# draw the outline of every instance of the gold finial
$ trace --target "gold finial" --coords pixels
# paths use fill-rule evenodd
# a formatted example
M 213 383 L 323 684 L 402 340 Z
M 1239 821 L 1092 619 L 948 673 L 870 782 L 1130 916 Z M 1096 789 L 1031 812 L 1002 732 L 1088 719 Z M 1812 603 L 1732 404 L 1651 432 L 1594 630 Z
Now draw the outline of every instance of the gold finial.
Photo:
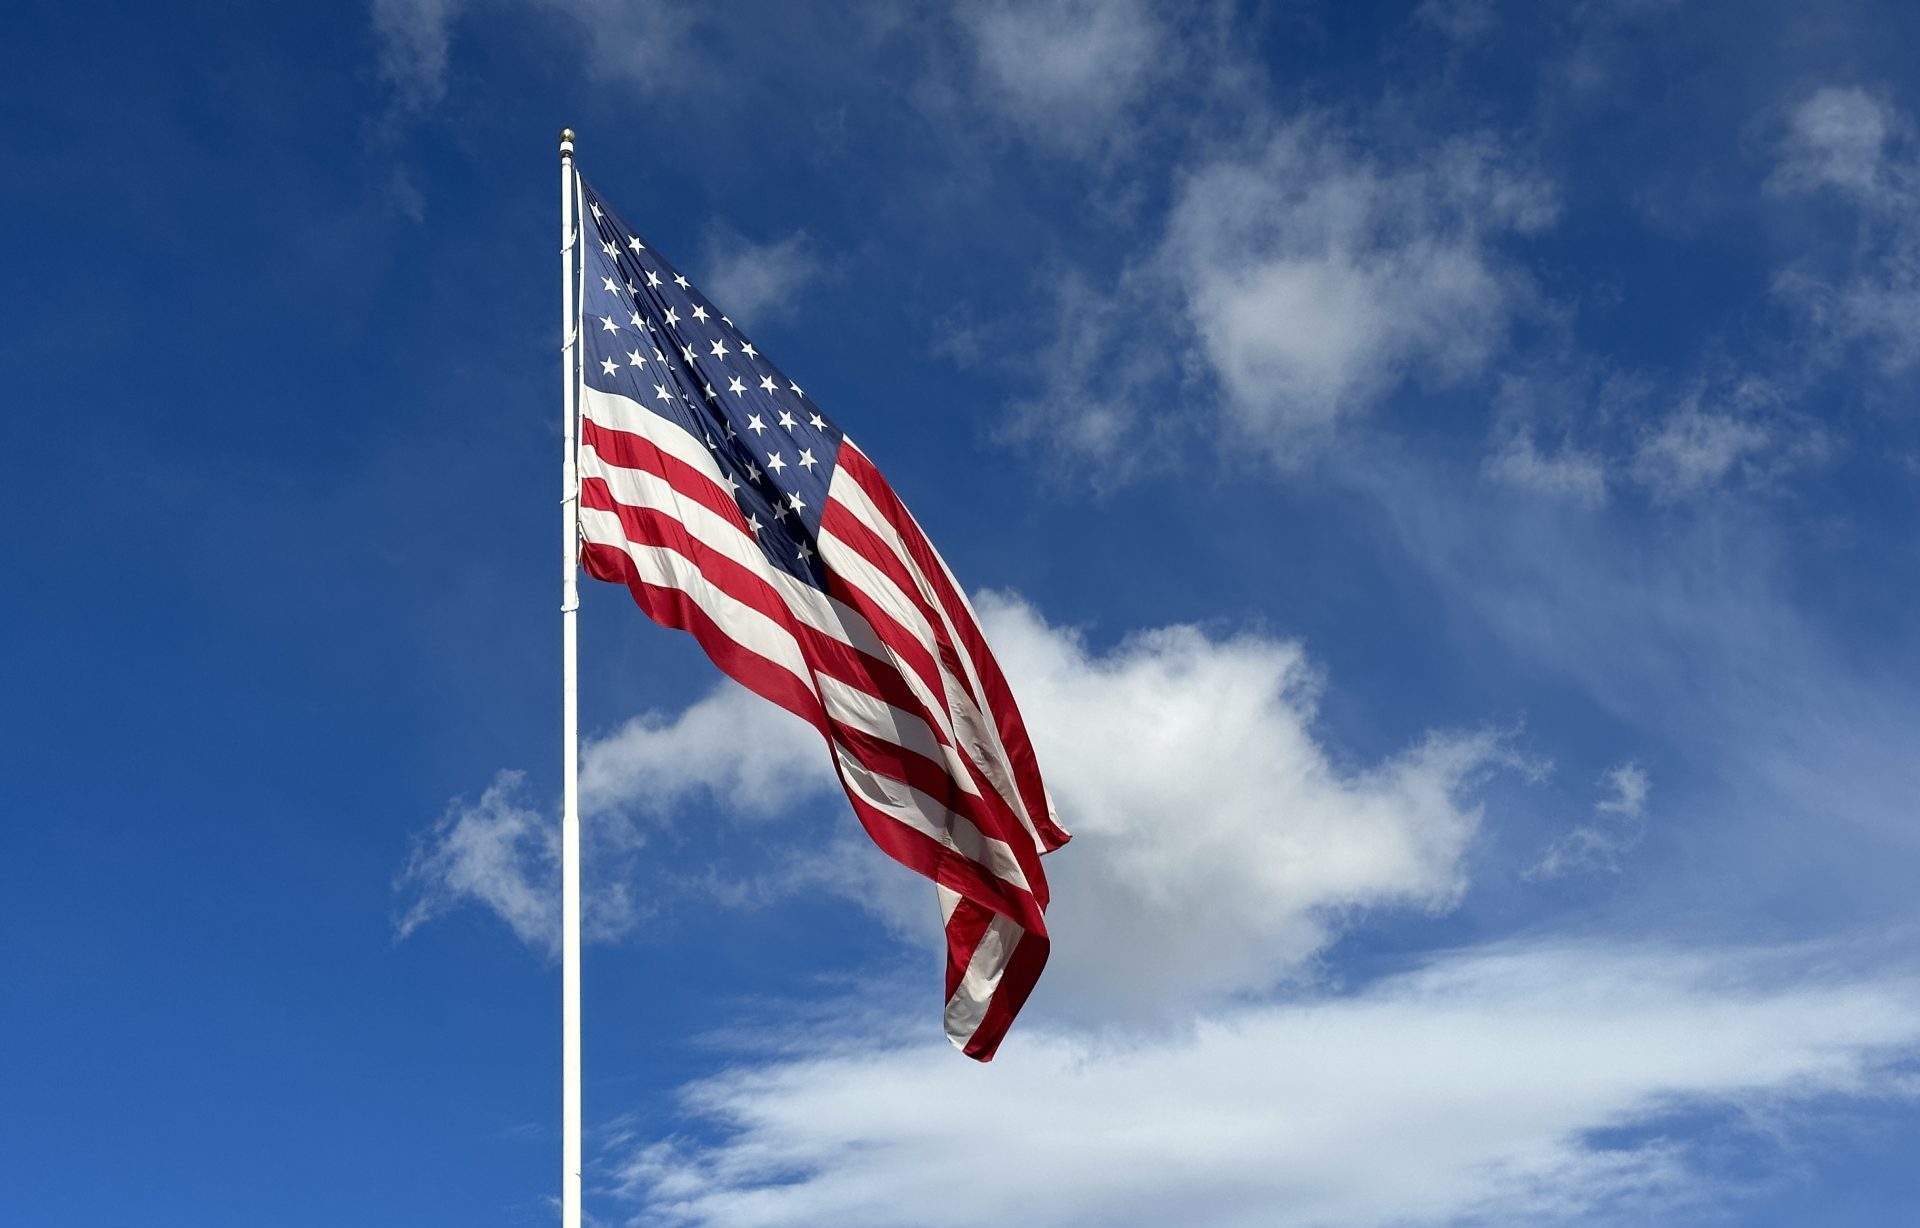
M 559 138 L 561 155 L 565 157 L 570 156 L 575 138 L 575 132 L 570 128 L 563 128 L 560 132 Z

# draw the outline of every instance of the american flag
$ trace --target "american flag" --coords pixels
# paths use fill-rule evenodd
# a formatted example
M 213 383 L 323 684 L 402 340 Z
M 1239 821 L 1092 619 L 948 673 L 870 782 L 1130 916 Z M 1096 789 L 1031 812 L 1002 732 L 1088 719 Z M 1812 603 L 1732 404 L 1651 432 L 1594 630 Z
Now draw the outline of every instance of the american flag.
M 881 850 L 935 882 L 948 945 L 944 1026 L 953 1043 L 972 1058 L 989 1060 L 1045 965 L 1048 891 L 1039 856 L 1067 842 L 1041 780 L 1027 730 L 967 598 L 908 510 L 864 453 L 719 310 L 582 183 L 585 233 L 579 474 L 582 565 L 595 578 L 623 584 L 654 621 L 692 633 L 718 667 L 749 689 L 812 723 L 822 733 L 855 814 Z

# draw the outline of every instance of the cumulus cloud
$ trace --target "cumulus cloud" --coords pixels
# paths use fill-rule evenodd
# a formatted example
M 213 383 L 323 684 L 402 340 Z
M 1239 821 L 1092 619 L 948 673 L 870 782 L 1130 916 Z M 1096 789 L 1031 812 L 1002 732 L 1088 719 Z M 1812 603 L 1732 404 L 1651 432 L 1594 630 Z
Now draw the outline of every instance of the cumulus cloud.
M 1050 626 L 1030 606 L 1011 598 L 989 597 L 980 609 L 994 646 L 1013 678 L 1052 791 L 1076 838 L 1069 851 L 1049 860 L 1057 901 L 1050 917 L 1057 947 L 1044 998 L 1058 1009 L 1113 1015 L 1167 1010 L 1230 991 L 1260 988 L 1297 971 L 1356 909 L 1396 906 L 1438 911 L 1452 905 L 1465 885 L 1460 859 L 1480 817 L 1467 795 L 1476 776 L 1501 760 L 1500 741 L 1489 733 L 1432 735 L 1392 760 L 1358 771 L 1339 768 L 1314 729 L 1320 682 L 1300 644 L 1249 634 L 1221 638 L 1178 625 L 1134 635 L 1106 652 L 1093 652 L 1075 632 Z
M 1084 149 L 1108 140 L 1172 52 L 1160 23 L 1142 0 L 995 0 L 959 5 L 958 19 L 971 41 L 981 100 L 990 110 L 1037 142 L 1059 148 Z
M 1459 1222 L 1557 1222 L 1608 1209 L 1656 1220 L 1711 1186 L 1716 1155 L 1764 1141 L 1742 1134 L 1734 1110 L 1777 1109 L 1776 1130 L 1796 1106 L 1826 1095 L 1885 1095 L 1887 1064 L 1911 1057 L 1920 1038 L 1920 988 L 1909 975 L 1797 977 L 1787 956 L 1564 944 L 1491 948 L 1447 957 L 1341 997 L 1231 1009 L 1184 1032 L 1128 1038 L 1030 1034 L 988 1070 L 966 1066 L 932 1044 L 863 1047 L 737 1067 L 684 1089 L 684 1107 L 701 1131 L 613 1156 L 618 1191 L 656 1222 L 723 1228 L 822 1224 L 930 1228 L 1000 1222 L 1055 1226 L 1260 1228 L 1279 1222 L 1359 1228 Z M 1720 1131 L 1689 1127 L 1690 1144 L 1653 1129 L 1670 1114 L 1718 1112 Z
M 1645 806 L 1651 785 L 1645 770 L 1630 761 L 1612 768 L 1601 780 L 1607 792 L 1595 805 L 1593 820 L 1574 827 L 1553 843 L 1541 860 L 1524 873 L 1529 879 L 1548 879 L 1580 871 L 1618 872 L 1622 855 L 1638 845 L 1645 833 Z
M 978 605 L 990 639 L 1017 688 L 1051 790 L 1077 836 L 1070 852 L 1053 858 L 1055 955 L 1044 996 L 1049 1010 L 1112 1017 L 1177 1012 L 1233 992 L 1260 989 L 1296 974 L 1358 909 L 1395 907 L 1440 911 L 1454 904 L 1463 888 L 1462 857 L 1480 817 L 1470 795 L 1478 777 L 1507 759 L 1499 737 L 1490 733 L 1434 733 L 1388 761 L 1358 769 L 1339 765 L 1314 728 L 1320 681 L 1299 644 L 1252 634 L 1216 637 L 1183 625 L 1140 633 L 1101 653 L 1016 598 L 987 594 Z M 644 821 L 692 801 L 756 822 L 835 795 L 837 788 L 814 730 L 729 683 L 675 716 L 645 715 L 586 747 L 581 774 L 588 838 L 602 842 L 603 892 L 622 884 L 605 876 L 642 839 Z M 402 931 L 464 902 L 493 910 L 529 943 L 544 944 L 550 929 L 553 854 L 548 821 L 521 799 L 518 776 L 506 775 L 473 806 L 457 803 L 423 840 L 402 882 L 420 895 Z M 754 867 L 710 890 L 728 899 L 766 901 L 803 885 L 837 891 L 870 908 L 905 934 L 932 942 L 934 915 L 925 886 L 853 840 L 780 861 L 771 877 Z M 605 906 L 604 936 L 631 922 L 630 893 L 622 887 Z

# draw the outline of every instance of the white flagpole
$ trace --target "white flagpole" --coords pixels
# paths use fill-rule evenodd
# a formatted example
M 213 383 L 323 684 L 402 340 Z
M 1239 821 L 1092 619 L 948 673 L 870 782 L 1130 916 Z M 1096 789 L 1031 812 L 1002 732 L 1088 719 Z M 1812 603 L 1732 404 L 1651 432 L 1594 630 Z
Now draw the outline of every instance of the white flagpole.
M 562 915 L 563 1011 L 563 1146 L 562 1228 L 580 1228 L 582 1220 L 581 912 L 578 792 L 577 638 L 578 490 L 576 455 L 576 393 L 580 339 L 575 300 L 574 263 L 582 237 L 576 230 L 572 129 L 560 132 L 564 346 L 563 351 L 563 716 Z

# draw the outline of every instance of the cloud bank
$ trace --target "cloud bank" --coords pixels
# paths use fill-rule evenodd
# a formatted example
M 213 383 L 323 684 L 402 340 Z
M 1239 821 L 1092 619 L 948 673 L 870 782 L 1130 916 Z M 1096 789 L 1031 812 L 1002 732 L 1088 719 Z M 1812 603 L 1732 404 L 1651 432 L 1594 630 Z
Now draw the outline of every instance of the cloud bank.
M 1177 1035 L 1125 1040 L 1030 1035 L 989 1069 L 972 1068 L 930 1045 L 868 1047 L 732 1070 L 686 1088 L 682 1107 L 710 1135 L 640 1146 L 619 1158 L 616 1187 L 652 1221 L 712 1228 L 767 1228 L 828 1223 L 855 1228 L 1023 1223 L 1033 1228 L 1318 1225 L 1358 1228 L 1458 1222 L 1565 1222 L 1616 1209 L 1658 1222 L 1715 1183 L 1714 1156 L 1736 1145 L 1766 1145 L 1741 1129 L 1738 1111 L 1768 1111 L 1776 1127 L 1821 1097 L 1899 1089 L 1888 1073 L 1920 1041 L 1920 987 L 1910 978 L 1780 982 L 1775 958 L 1748 952 L 1679 953 L 1659 948 L 1540 944 L 1455 954 L 1343 997 L 1224 1011 Z M 1722 1124 L 1681 1143 L 1658 1129 L 1672 1114 L 1719 1112 Z

